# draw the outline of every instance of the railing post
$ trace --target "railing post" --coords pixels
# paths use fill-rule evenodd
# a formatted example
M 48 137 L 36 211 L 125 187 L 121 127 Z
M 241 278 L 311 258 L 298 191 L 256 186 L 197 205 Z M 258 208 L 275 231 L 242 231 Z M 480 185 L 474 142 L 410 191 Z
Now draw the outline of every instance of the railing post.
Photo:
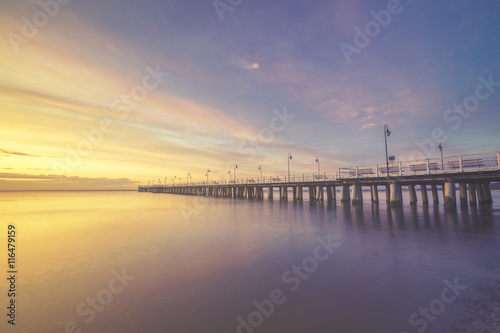
M 497 153 L 497 166 L 500 171 L 500 151 L 498 152 Z
M 399 162 L 399 175 L 402 176 L 402 162 Z
M 379 166 L 377 163 L 376 168 L 376 175 L 378 179 L 379 176 Z
M 358 168 L 360 167 L 356 166 L 356 178 L 359 178 L 359 169 Z
M 431 160 L 427 159 L 427 174 L 431 175 L 429 174 L 431 173 L 430 170 L 430 161 Z
M 463 162 L 462 155 L 460 155 L 459 158 L 459 164 L 460 168 L 459 171 L 462 172 L 463 172 Z
M 339 167 L 338 175 L 337 179 L 340 179 L 341 172 L 339 171 L 341 170 Z

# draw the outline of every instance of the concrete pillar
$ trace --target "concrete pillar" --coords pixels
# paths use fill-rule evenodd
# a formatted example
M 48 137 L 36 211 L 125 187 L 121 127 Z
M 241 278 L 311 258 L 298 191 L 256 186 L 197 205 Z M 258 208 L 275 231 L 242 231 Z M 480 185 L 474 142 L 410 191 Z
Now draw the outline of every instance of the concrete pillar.
M 287 189 L 288 190 L 287 186 L 280 186 L 280 199 L 287 200 L 288 198 L 288 193 Z
M 297 186 L 297 194 L 296 199 L 299 200 L 303 200 L 303 187 L 301 186 Z
M 323 195 L 324 195 L 323 191 L 324 192 L 323 186 L 317 186 L 316 195 L 316 200 L 321 200 L 321 202 L 324 198 Z
M 469 194 L 469 201 L 471 206 L 476 206 L 477 204 L 476 186 L 476 184 L 470 183 L 468 184 Z
M 393 206 L 399 206 L 403 204 L 402 195 L 401 185 L 396 182 L 394 182 L 390 184 L 390 204 Z
M 269 199 L 273 199 L 273 188 L 274 187 L 270 186 L 268 188 L 268 197 Z
M 410 205 L 416 205 L 417 203 L 417 197 L 415 187 L 415 185 L 411 184 L 408 185 L 408 186 L 410 202 Z
M 438 194 L 437 185 L 433 184 L 432 186 L 431 184 L 432 192 L 433 200 L 434 204 L 438 204 L 439 202 L 439 198 Z
M 466 207 L 468 206 L 467 193 L 467 184 L 465 183 L 459 183 L 459 188 L 460 202 L 460 206 L 462 207 Z
M 486 203 L 493 203 L 491 191 L 490 187 L 490 183 L 489 182 L 487 183 L 482 184 L 484 197 Z
M 444 185 L 444 192 L 445 194 L 444 199 L 445 207 L 448 209 L 457 207 L 456 206 L 456 196 L 455 183 L 454 183 L 450 181 L 446 181 Z
M 477 184 L 476 187 L 477 195 L 479 203 L 479 204 L 483 204 L 485 203 L 485 199 L 484 195 L 483 188 L 482 184 Z
M 336 201 L 336 187 L 334 184 L 332 187 L 331 185 L 332 193 L 332 200 L 335 201 Z
M 423 185 L 420 185 L 422 201 L 424 205 L 427 205 L 429 203 L 427 190 L 427 186 L 425 184 L 421 184 Z
M 362 189 L 360 184 L 354 184 L 352 187 L 352 191 L 351 196 L 352 204 L 361 204 L 363 203 L 362 194 Z
M 342 185 L 341 190 L 341 202 L 349 202 L 350 200 L 349 185 Z
M 372 185 L 371 188 L 371 199 L 372 203 L 377 203 L 379 202 L 378 189 L 377 185 Z
M 309 200 L 311 201 L 316 200 L 316 187 L 314 186 L 309 186 Z
M 388 184 L 385 185 L 386 201 L 388 203 L 390 203 L 390 185 Z
M 327 196 L 327 201 L 332 201 L 332 187 L 330 186 L 326 186 Z

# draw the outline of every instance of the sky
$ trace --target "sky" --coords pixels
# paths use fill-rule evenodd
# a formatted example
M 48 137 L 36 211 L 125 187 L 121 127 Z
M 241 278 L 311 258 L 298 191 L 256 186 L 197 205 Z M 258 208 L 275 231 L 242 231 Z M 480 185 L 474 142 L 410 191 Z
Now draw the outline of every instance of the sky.
M 496 0 L 349 0 L 315 1 L 207 0 L 83 1 L 73 0 L 8 0 L 0 2 L 0 131 L 0 190 L 132 189 L 152 181 L 166 183 L 205 180 L 209 168 L 209 180 L 230 178 L 237 163 L 236 178 L 260 177 L 259 165 L 264 176 L 286 175 L 289 152 L 293 157 L 290 162 L 291 174 L 311 174 L 317 171 L 316 156 L 322 173 L 333 173 L 341 167 L 385 162 L 384 124 L 393 132 L 387 141 L 389 153 L 401 161 L 438 157 L 437 144 L 442 143 L 445 156 L 500 151 L 500 2 Z

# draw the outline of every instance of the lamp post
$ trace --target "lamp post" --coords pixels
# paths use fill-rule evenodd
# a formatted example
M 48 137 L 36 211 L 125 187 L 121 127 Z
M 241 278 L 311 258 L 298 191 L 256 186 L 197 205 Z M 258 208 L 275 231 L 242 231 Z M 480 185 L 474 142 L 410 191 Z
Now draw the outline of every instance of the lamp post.
M 262 167 L 263 166 L 259 165 L 258 170 L 260 170 L 260 177 L 261 175 L 260 180 L 262 183 Z
M 287 158 L 288 166 L 288 180 L 290 180 L 290 160 L 292 160 L 292 156 L 291 153 L 288 153 L 288 160 Z
M 164 183 L 165 188 L 166 186 L 167 176 L 166 178 L 165 176 Z
M 236 170 L 238 167 L 237 163 L 234 163 L 233 168 L 233 178 L 236 182 Z
M 189 180 L 190 174 L 188 171 L 186 179 L 187 183 L 188 186 L 189 184 Z
M 207 169 L 206 178 L 207 176 L 207 184 L 208 182 L 208 178 L 210 171 L 210 169 Z
M 174 178 L 172 180 L 174 186 L 175 186 L 175 182 L 176 176 L 174 176 Z
M 441 164 L 442 168 L 442 172 L 444 169 L 443 154 L 443 148 L 442 143 L 439 143 L 439 145 L 437 149 L 440 151 L 441 155 L 441 159 L 442 165 Z
M 316 157 L 316 160 L 315 160 L 318 165 L 318 176 L 320 173 L 320 164 L 319 157 Z
M 391 133 L 387 125 L 384 125 L 385 150 L 386 150 L 386 168 L 387 176 L 389 176 L 389 162 L 388 158 L 387 141 L 387 137 L 389 137 Z
M 229 176 L 229 180 L 231 181 L 231 171 L 229 170 L 228 172 Z

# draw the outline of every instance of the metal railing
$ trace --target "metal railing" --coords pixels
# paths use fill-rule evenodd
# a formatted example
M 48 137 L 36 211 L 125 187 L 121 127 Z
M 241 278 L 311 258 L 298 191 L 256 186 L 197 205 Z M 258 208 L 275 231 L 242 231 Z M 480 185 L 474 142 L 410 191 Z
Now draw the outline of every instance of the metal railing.
M 419 160 L 391 163 L 388 169 L 386 164 L 377 164 L 339 168 L 339 179 L 352 178 L 372 178 L 392 176 L 434 175 L 439 174 L 459 173 L 498 170 L 500 169 L 500 152 L 489 152 L 487 153 L 470 154 L 464 155 L 448 156 Z

